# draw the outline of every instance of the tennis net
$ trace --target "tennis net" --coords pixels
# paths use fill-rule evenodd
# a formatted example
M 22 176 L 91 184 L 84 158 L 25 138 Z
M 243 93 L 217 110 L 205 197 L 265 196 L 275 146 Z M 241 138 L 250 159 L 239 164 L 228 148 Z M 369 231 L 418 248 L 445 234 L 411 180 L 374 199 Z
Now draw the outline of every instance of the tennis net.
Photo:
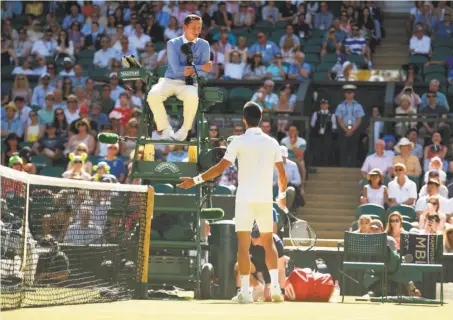
M 148 186 L 126 185 L 71 180 L 31 175 L 0 166 L 1 192 L 1 262 L 0 266 L 1 294 L 1 310 L 35 306 L 105 302 L 132 298 L 137 284 L 144 280 L 143 274 L 147 272 L 147 256 L 144 245 L 147 225 Z

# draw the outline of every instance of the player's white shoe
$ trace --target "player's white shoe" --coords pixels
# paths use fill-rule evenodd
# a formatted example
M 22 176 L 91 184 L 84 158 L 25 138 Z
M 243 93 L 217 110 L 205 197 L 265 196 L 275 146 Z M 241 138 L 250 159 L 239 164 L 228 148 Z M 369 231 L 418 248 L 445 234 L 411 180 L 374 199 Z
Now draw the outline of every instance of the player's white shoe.
M 272 301 L 275 302 L 283 302 L 284 300 L 284 298 L 281 292 L 281 290 L 279 286 L 275 286 L 271 288 L 271 293 Z
M 251 288 L 248 292 L 242 292 L 242 290 L 238 290 L 238 294 L 234 297 L 233 296 L 232 301 L 239 303 L 245 304 L 252 303 L 254 302 Z
M 161 139 L 164 140 L 168 140 L 175 139 L 174 137 L 175 135 L 173 130 L 171 126 L 169 126 L 169 127 L 163 130 L 162 129 Z
M 178 141 L 183 141 L 187 138 L 188 132 L 182 128 L 178 130 L 174 135 L 174 139 Z

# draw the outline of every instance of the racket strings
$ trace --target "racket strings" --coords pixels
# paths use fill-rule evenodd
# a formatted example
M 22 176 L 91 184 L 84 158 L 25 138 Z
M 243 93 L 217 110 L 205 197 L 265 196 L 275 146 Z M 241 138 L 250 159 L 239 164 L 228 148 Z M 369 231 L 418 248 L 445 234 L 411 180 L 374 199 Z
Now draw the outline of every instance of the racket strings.
M 289 235 L 292 242 L 294 246 L 301 247 L 311 247 L 315 244 L 316 238 L 316 234 L 312 228 L 304 221 L 298 220 L 290 224 L 289 231 Z

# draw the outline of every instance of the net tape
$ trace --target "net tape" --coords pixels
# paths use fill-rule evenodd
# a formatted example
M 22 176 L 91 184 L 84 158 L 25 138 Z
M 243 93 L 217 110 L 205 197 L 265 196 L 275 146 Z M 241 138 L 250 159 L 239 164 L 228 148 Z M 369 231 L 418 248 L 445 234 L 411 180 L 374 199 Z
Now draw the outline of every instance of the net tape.
M 71 180 L 31 175 L 0 166 L 1 190 L 1 280 L 1 310 L 29 306 L 34 306 L 99 302 L 130 298 L 137 269 L 137 250 L 141 233 L 140 225 L 144 223 L 147 201 L 147 186 L 112 184 Z

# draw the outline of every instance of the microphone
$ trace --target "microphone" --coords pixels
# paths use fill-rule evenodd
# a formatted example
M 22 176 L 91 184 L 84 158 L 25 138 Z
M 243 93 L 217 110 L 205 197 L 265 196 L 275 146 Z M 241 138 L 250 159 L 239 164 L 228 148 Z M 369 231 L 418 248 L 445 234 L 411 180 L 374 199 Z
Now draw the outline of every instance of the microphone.
M 193 66 L 193 59 L 192 48 L 192 43 L 190 42 L 183 44 L 180 49 L 181 53 L 185 55 L 186 57 L 186 66 Z M 193 77 L 189 76 L 186 76 L 185 79 L 185 84 L 188 85 L 194 85 L 194 81 Z
M 218 220 L 223 218 L 224 216 L 224 210 L 220 208 L 204 208 L 206 209 L 202 209 L 200 214 L 200 218 L 206 220 Z
M 101 143 L 112 144 L 117 144 L 120 139 L 118 135 L 113 133 L 99 133 L 97 137 L 99 142 Z

